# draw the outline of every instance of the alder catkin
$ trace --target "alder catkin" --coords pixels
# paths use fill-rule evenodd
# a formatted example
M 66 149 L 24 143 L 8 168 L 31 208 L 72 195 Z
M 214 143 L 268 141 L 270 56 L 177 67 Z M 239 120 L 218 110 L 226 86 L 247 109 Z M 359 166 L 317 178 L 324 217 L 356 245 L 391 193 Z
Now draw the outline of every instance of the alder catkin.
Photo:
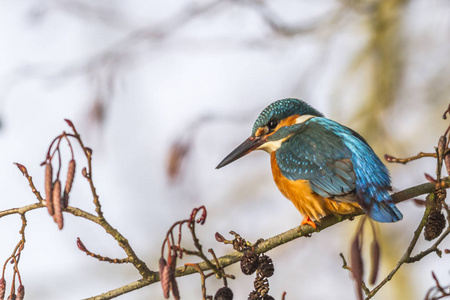
M 23 300 L 24 298 L 25 293 L 24 286 L 21 284 L 20 284 L 17 290 L 17 296 L 16 300 Z
M 162 273 L 160 273 L 160 279 L 163 291 L 164 298 L 168 299 L 170 295 L 170 282 L 171 284 L 170 277 L 170 267 L 169 265 L 165 265 L 163 269 Z
M 357 285 L 357 295 L 359 300 L 363 300 L 362 289 L 362 280 L 364 271 L 362 270 L 364 269 L 363 264 L 361 252 L 361 241 L 358 233 L 353 240 L 351 245 L 350 252 L 351 263 L 352 273 L 354 279 Z
M 178 285 L 174 274 L 171 279 L 170 286 L 172 293 L 173 296 L 175 300 L 179 300 L 180 299 L 180 295 Z
M 3 300 L 5 296 L 6 288 L 6 281 L 3 276 L 0 280 L 0 299 Z
M 46 204 L 47 208 L 50 215 L 53 215 L 54 213 L 52 197 L 52 167 L 51 163 L 46 163 L 45 166 L 45 186 Z
M 63 201 L 64 208 L 67 208 L 68 204 L 69 196 L 69 194 L 71 190 L 74 179 L 76 166 L 76 163 L 74 159 L 72 159 L 69 163 L 67 175 L 64 192 Z
M 63 227 L 63 216 L 62 212 L 61 191 L 61 184 L 60 179 L 56 180 L 54 185 L 53 188 L 53 204 L 54 214 L 53 216 L 54 220 L 57 224 L 60 231 Z
M 378 241 L 374 239 L 371 244 L 370 255 L 371 253 L 371 270 L 369 280 L 370 285 L 374 285 L 376 281 L 378 273 L 380 261 L 380 247 Z

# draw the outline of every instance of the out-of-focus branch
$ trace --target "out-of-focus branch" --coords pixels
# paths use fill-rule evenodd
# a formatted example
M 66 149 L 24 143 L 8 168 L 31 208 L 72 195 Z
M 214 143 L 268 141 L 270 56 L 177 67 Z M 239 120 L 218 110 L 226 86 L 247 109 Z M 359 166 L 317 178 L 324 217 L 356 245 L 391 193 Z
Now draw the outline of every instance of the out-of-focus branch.
M 287 24 L 270 9 L 265 1 L 254 1 L 250 3 L 256 10 L 264 21 L 276 34 L 287 37 L 309 34 L 314 34 L 321 30 L 333 29 L 339 21 L 343 20 L 348 10 L 347 6 L 342 6 L 333 10 L 330 14 L 326 14 L 317 20 L 304 24 Z

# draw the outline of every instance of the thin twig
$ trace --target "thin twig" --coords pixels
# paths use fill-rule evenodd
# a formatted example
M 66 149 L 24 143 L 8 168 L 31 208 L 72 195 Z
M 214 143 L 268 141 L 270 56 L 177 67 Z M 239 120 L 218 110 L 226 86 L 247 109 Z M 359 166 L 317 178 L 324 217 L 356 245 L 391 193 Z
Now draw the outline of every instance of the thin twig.
M 417 155 L 405 158 L 397 158 L 389 155 L 385 155 L 385 158 L 387 162 L 394 163 L 398 163 L 405 164 L 411 161 L 419 159 L 425 157 L 431 157 L 436 158 L 436 153 L 431 153 L 419 152 Z

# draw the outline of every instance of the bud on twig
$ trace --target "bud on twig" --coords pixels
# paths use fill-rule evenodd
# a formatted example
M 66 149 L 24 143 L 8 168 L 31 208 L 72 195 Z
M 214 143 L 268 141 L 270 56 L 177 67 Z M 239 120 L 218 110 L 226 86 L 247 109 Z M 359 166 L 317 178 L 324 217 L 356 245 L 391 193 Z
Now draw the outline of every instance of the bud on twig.
M 49 214 L 52 215 L 54 214 L 52 196 L 52 166 L 50 162 L 49 162 L 45 164 L 45 188 L 46 200 L 46 204 Z
M 88 175 L 86 167 L 85 166 L 82 170 L 82 173 L 83 177 L 88 178 Z
M 91 148 L 87 147 L 84 148 L 86 154 L 89 156 L 92 156 L 92 152 L 93 152 Z
M 387 162 L 393 162 L 395 159 L 396 158 L 390 155 L 386 154 L 385 153 L 384 157 Z
M 17 163 L 13 163 L 17 166 L 24 176 L 28 174 L 26 167 L 21 164 Z
M 72 122 L 70 122 L 72 121 L 68 119 L 64 119 L 69 126 L 73 128 L 74 128 L 74 126 Z
M 220 233 L 216 232 L 215 234 L 215 238 L 217 241 L 222 243 L 226 240 Z
M 80 250 L 84 252 L 87 252 L 87 250 L 83 243 L 79 237 L 77 237 L 77 246 L 79 249 Z
M 53 187 L 53 204 L 54 214 L 53 216 L 54 220 L 57 224 L 60 231 L 63 227 L 63 216 L 62 212 L 61 191 L 61 183 L 59 179 L 57 179 Z
M 69 163 L 66 182 L 64 192 L 63 200 L 64 208 L 67 208 L 68 204 L 69 196 L 69 194 L 71 190 L 74 179 L 76 166 L 76 163 L 74 159 L 72 159 Z
M 436 184 L 437 182 L 437 180 L 430 175 L 426 173 L 424 173 L 426 179 L 430 182 Z

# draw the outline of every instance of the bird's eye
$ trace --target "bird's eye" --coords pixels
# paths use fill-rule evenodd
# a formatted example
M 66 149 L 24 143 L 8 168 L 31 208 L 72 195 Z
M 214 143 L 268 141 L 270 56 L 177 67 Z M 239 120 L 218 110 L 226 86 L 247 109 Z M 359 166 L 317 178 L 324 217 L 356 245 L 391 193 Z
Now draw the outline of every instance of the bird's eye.
M 278 123 L 279 122 L 275 119 L 273 119 L 269 121 L 267 125 L 268 129 L 271 130 L 275 129 L 277 127 Z

